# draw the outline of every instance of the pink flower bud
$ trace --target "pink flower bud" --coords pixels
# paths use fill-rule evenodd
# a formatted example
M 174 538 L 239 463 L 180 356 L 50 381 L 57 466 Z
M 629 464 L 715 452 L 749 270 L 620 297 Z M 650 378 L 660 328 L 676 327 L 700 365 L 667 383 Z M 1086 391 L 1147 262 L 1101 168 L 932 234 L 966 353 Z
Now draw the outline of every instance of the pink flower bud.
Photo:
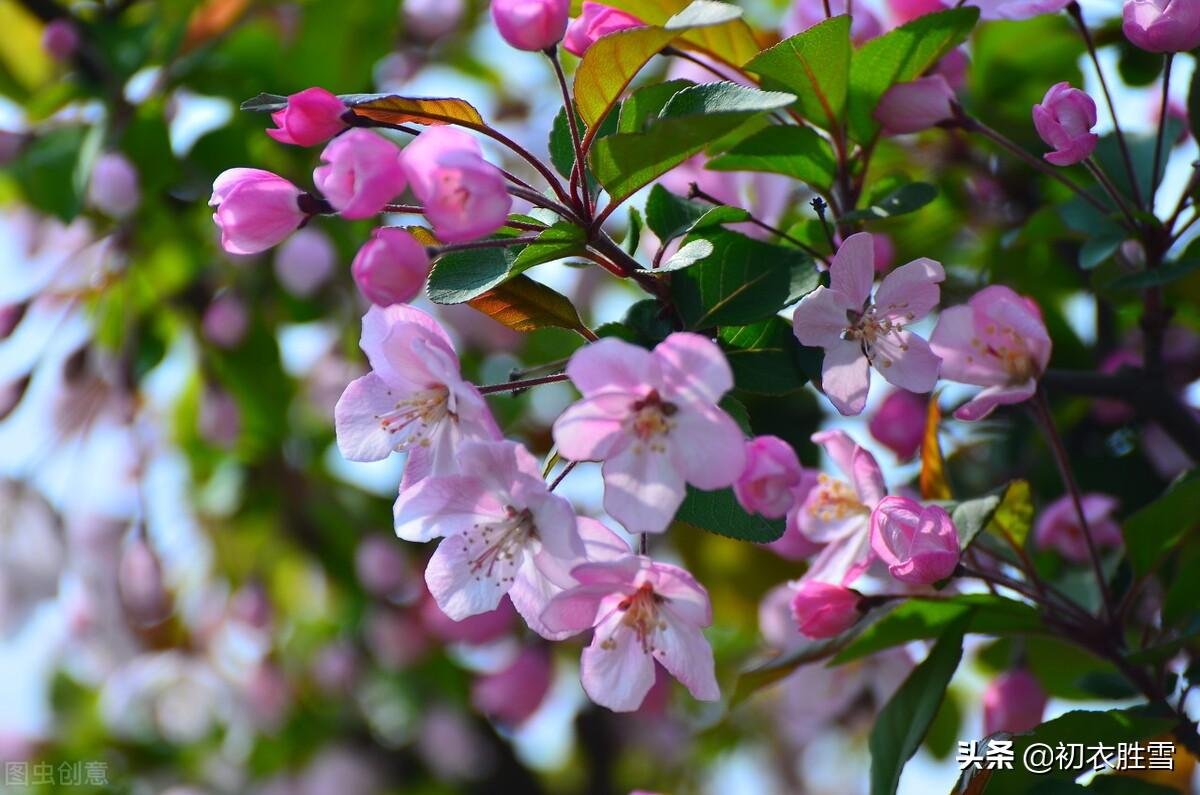
M 813 580 L 801 582 L 791 602 L 791 610 L 801 633 L 810 638 L 818 639 L 836 636 L 854 625 L 862 617 L 859 608 L 861 596 L 857 591 L 837 585 Z
M 41 44 L 44 52 L 56 61 L 65 62 L 73 56 L 79 47 L 80 39 L 78 30 L 70 20 L 65 18 L 59 18 L 48 22 L 42 32 Z
M 305 228 L 292 235 L 275 253 L 274 268 L 277 279 L 288 292 L 300 297 L 309 297 L 330 278 L 336 265 L 337 253 L 329 237 L 317 229 Z
M 947 6 L 940 0 L 887 0 L 886 5 L 890 12 L 892 18 L 896 24 L 902 24 L 920 16 L 945 10 Z
M 991 735 L 1001 731 L 1016 734 L 1030 731 L 1041 724 L 1047 701 L 1047 694 L 1034 676 L 1026 670 L 1013 670 L 999 676 L 990 683 L 983 696 L 985 735 Z
M 132 164 L 123 154 L 115 153 L 105 153 L 96 159 L 88 185 L 87 196 L 89 205 L 110 217 L 119 219 L 128 216 L 138 207 L 140 200 L 138 173 Z
M 478 143 L 467 133 L 451 127 L 434 127 L 423 132 L 405 150 L 403 162 L 414 193 L 424 206 L 428 220 L 432 223 L 435 236 L 441 241 L 451 243 L 470 241 L 490 234 L 505 224 L 512 204 L 503 176 L 498 169 L 483 159 Z
M 217 208 L 213 218 L 221 231 L 221 243 L 224 250 L 232 254 L 256 254 L 280 243 L 301 226 L 308 216 L 300 207 L 302 191 L 286 180 L 272 173 L 256 169 L 237 168 L 224 171 L 214 182 L 214 190 L 209 204 Z
M 872 237 L 874 252 L 874 269 L 877 274 L 885 274 L 890 271 L 895 261 L 896 252 L 894 244 L 888 235 L 876 232 Z
M 492 0 L 491 7 L 492 17 L 501 35 L 509 45 L 517 49 L 532 51 L 545 50 L 556 45 L 563 37 L 567 25 L 570 5 L 569 0 Z
M 279 728 L 287 714 L 292 701 L 291 688 L 281 669 L 276 664 L 262 663 L 251 675 L 244 688 L 244 692 L 249 713 L 260 728 L 273 732 Z
M 404 22 L 407 29 L 420 38 L 431 41 L 441 38 L 454 31 L 462 19 L 465 9 L 463 0 L 404 0 L 402 10 Z
M 140 533 L 125 544 L 118 566 L 118 585 L 122 604 L 128 617 L 136 626 L 149 627 L 160 624 L 170 616 L 172 609 L 172 602 L 164 584 L 162 569 L 157 556 Z
M 740 477 L 733 487 L 738 501 L 749 513 L 760 514 L 769 519 L 776 519 L 785 516 L 794 503 L 793 490 L 801 483 L 802 471 L 798 458 L 792 447 L 783 440 L 774 436 L 760 436 L 745 443 L 746 465 Z
M 405 172 L 400 163 L 400 150 L 394 143 L 368 130 L 353 129 L 337 137 L 326 146 L 320 156 L 325 164 L 314 169 L 314 182 L 328 201 L 345 219 L 368 218 L 381 212 L 388 203 L 406 188 Z
M 1090 559 L 1086 538 L 1070 495 L 1064 495 L 1044 509 L 1037 519 L 1034 530 L 1034 542 L 1039 549 L 1055 549 L 1066 559 L 1076 563 L 1084 563 Z M 1113 517 L 1119 504 L 1115 497 L 1099 493 L 1083 494 L 1081 501 L 1084 516 L 1096 545 L 1102 547 L 1120 547 L 1124 541 L 1119 522 Z
M 920 585 L 931 584 L 951 576 L 957 565 L 960 554 L 958 533 L 949 515 L 940 506 L 923 506 L 914 500 L 904 497 L 890 496 L 883 499 L 874 509 L 871 519 L 871 547 L 877 557 L 887 565 L 892 576 L 903 582 Z
M 599 3 L 584 2 L 580 16 L 572 21 L 568 27 L 563 42 L 564 49 L 581 58 L 594 42 L 605 35 L 619 31 L 644 26 L 640 20 L 624 12 Z
M 1123 30 L 1127 38 L 1136 46 L 1146 51 L 1159 53 L 1188 51 L 1200 46 L 1200 5 L 1193 0 L 1126 0 L 1123 13 Z
M 1041 139 L 1055 150 L 1044 156 L 1047 161 L 1057 166 L 1066 166 L 1078 163 L 1088 158 L 1096 146 L 1099 137 L 1090 131 L 1097 121 L 1096 105 L 1092 98 L 1082 90 L 1073 88 L 1065 81 L 1051 87 L 1040 104 L 1034 104 L 1032 113 L 1034 124 Z
M 337 96 L 322 88 L 312 87 L 289 96 L 287 107 L 270 115 L 277 128 L 265 130 L 269 136 L 282 143 L 308 147 L 317 145 L 333 137 L 348 126 L 342 117 L 348 110 L 346 106 Z
M 429 597 L 421 605 L 420 614 L 423 624 L 430 633 L 445 642 L 458 642 L 474 645 L 482 645 L 503 637 L 513 626 L 516 613 L 509 600 L 505 598 L 496 610 L 471 616 L 460 621 L 453 620 L 440 609 L 433 598 Z
M 249 312 L 242 300 L 234 295 L 226 293 L 213 300 L 206 309 L 202 321 L 202 328 L 205 338 L 219 347 L 232 348 L 240 344 L 244 338 L 249 326 Z
M 383 598 L 392 597 L 411 581 L 411 573 L 407 558 L 395 540 L 376 536 L 369 536 L 358 544 L 355 554 L 355 568 L 359 581 L 367 591 L 376 596 Z
M 364 296 L 374 304 L 385 307 L 390 305 L 409 302 L 420 293 L 430 269 L 430 261 L 425 248 L 407 230 L 391 227 L 381 227 L 373 231 L 371 240 L 364 244 L 353 261 L 351 270 L 356 283 Z
M 953 119 L 954 115 L 951 102 L 956 98 L 945 77 L 936 74 L 892 86 L 881 98 L 874 113 L 875 119 L 891 134 L 915 133 Z
M 927 399 L 906 390 L 898 389 L 889 394 L 880 405 L 869 423 L 869 431 L 874 438 L 892 450 L 900 460 L 907 461 L 913 458 L 919 450 L 925 433 L 927 408 Z
M 523 649 L 509 666 L 498 672 L 479 677 L 473 684 L 471 691 L 471 703 L 477 711 L 511 727 L 523 723 L 537 710 L 549 690 L 553 673 L 552 661 L 546 647 L 531 646 Z

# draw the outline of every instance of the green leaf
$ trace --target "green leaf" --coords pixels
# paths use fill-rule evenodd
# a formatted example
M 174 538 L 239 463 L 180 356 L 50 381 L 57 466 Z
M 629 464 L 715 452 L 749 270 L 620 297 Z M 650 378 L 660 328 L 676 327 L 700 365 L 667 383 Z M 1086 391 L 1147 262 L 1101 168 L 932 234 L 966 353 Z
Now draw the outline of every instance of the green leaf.
M 1121 276 L 1111 282 L 1108 288 L 1117 289 L 1143 289 L 1165 285 L 1185 277 L 1200 270 L 1200 259 L 1191 259 L 1169 263 L 1155 269 L 1142 271 Z
M 873 205 L 846 213 L 840 220 L 848 222 L 876 220 L 880 220 L 914 212 L 929 204 L 937 197 L 938 189 L 932 184 L 920 182 L 909 182 L 889 193 Z
M 869 744 L 871 754 L 870 795 L 894 795 L 898 787 L 901 774 L 906 763 L 919 748 L 938 711 L 950 681 L 956 671 L 962 656 L 962 643 L 970 617 L 964 615 L 950 625 L 934 646 L 925 660 L 913 670 L 886 706 L 880 711 L 870 735 Z
M 1093 231 L 1086 239 L 1080 249 L 1078 261 L 1080 268 L 1084 270 L 1092 270 L 1107 261 L 1130 235 L 1122 227 L 1112 226 Z
M 645 225 L 643 217 L 636 207 L 629 206 L 629 215 L 628 232 L 623 244 L 624 250 L 632 256 L 635 255 L 640 245 L 642 232 Z
M 757 90 L 730 83 L 711 83 L 689 87 L 675 94 L 644 132 L 618 134 L 598 140 L 592 147 L 592 170 L 615 202 L 620 202 L 655 179 L 704 149 L 708 145 L 731 134 L 757 114 L 778 109 L 792 103 L 792 95 Z
M 1169 641 L 1136 652 L 1128 656 L 1128 661 L 1137 665 L 1154 664 L 1164 662 L 1174 656 L 1182 649 L 1195 642 L 1200 635 L 1200 615 L 1194 615 L 1189 625 L 1181 629 L 1177 637 Z
M 1123 531 L 1128 557 L 1135 571 L 1140 575 L 1147 574 L 1160 558 L 1170 553 L 1173 547 L 1200 523 L 1200 516 L 1195 509 L 1200 503 L 1200 472 L 1194 471 L 1172 484 L 1165 493 L 1154 502 L 1138 511 L 1125 521 Z
M 19 159 L 8 168 L 20 186 L 23 198 L 37 209 L 55 216 L 63 221 L 70 221 L 81 211 L 83 193 L 75 191 L 75 176 L 84 153 L 87 136 L 81 127 L 65 127 L 39 135 L 23 150 Z
M 797 126 L 770 126 L 739 143 L 723 154 L 709 161 L 706 168 L 718 171 L 750 171 L 781 174 L 802 181 L 819 190 L 827 190 L 832 184 L 836 168 L 835 157 L 830 143 L 810 128 Z
M 549 327 L 557 327 L 576 331 L 586 337 L 587 330 L 569 299 L 550 288 L 523 275 L 519 275 L 470 300 L 469 305 L 509 328 L 521 332 L 527 332 Z
M 762 76 L 766 85 L 780 87 L 796 95 L 799 111 L 805 119 L 829 131 L 838 130 L 846 102 L 851 69 L 850 16 L 840 15 L 826 20 L 762 52 L 746 65 L 746 69 Z
M 959 535 L 960 548 L 965 551 L 974 540 L 976 536 L 988 526 L 1002 502 L 1002 498 L 996 494 L 963 502 L 954 507 L 951 516 Z
M 714 252 L 702 262 L 675 275 L 671 285 L 672 298 L 687 328 L 696 329 L 728 325 L 733 326 L 748 325 L 768 318 L 814 289 L 819 284 L 819 276 L 810 258 L 798 249 L 776 246 L 727 230 L 708 230 L 697 234 L 695 238 L 708 240 L 714 247 Z
M 643 132 L 649 123 L 658 117 L 666 105 L 674 95 L 685 89 L 696 85 L 693 81 L 681 79 L 648 85 L 635 91 L 622 103 L 615 132 L 620 133 L 632 133 Z
M 564 221 L 555 224 L 539 234 L 538 239 L 523 248 L 512 263 L 511 270 L 514 274 L 522 272 L 537 265 L 579 254 L 586 250 L 586 233 L 577 225 Z
M 805 373 L 815 371 L 820 355 L 818 351 L 801 346 L 787 321 L 777 316 L 751 325 L 738 327 L 721 327 L 718 336 L 734 374 L 736 388 L 759 394 L 782 395 L 801 389 L 809 381 Z
M 450 253 L 439 258 L 430 272 L 427 288 L 428 297 L 435 303 L 446 304 L 459 304 L 481 295 L 506 280 L 509 276 L 518 254 L 513 248 L 488 248 Z
M 632 305 L 620 323 L 608 323 L 595 330 L 599 337 L 614 336 L 629 342 L 648 348 L 652 348 L 667 337 L 674 330 L 669 320 L 664 314 L 663 308 L 655 299 L 645 299 Z
M 707 54 L 734 67 L 741 67 L 758 52 L 759 46 L 749 25 L 741 18 L 733 18 L 726 22 L 686 31 L 676 44 L 682 48 Z M 625 11 L 648 24 L 669 27 L 673 18 L 690 8 L 688 0 L 606 0 L 605 5 Z M 719 5 L 714 2 L 706 5 Z
M 560 175 L 569 180 L 575 164 L 575 149 L 565 109 L 560 109 L 553 123 L 548 143 L 551 162 Z M 613 134 L 617 128 L 617 115 L 609 114 L 601 123 L 595 138 L 600 138 Z M 589 189 L 593 195 L 597 193 L 598 183 L 590 169 L 586 169 Z M 586 133 L 587 127 L 576 113 L 581 136 Z
M 760 516 L 748 514 L 741 506 L 731 488 L 714 491 L 701 491 L 689 485 L 686 496 L 675 517 L 676 522 L 734 539 L 758 543 L 768 543 L 779 539 L 784 534 L 785 520 L 768 520 Z
M 1132 200 L 1132 189 L 1120 144 L 1114 132 L 1101 137 L 1096 146 L 1093 156 L 1103 171 L 1109 175 L 1121 194 Z M 1127 132 L 1124 137 L 1143 198 L 1149 194 L 1152 176 L 1154 153 L 1157 140 L 1156 133 L 1135 134 Z M 1165 142 L 1175 141 L 1183 131 L 1183 122 L 1170 115 L 1167 120 L 1164 136 Z M 1168 159 L 1164 152 L 1159 171 L 1165 169 Z
M 714 248 L 710 241 L 698 239 L 688 242 L 679 248 L 676 253 L 649 272 L 655 274 L 669 273 L 685 269 L 712 255 Z
M 669 191 L 660 184 L 656 184 L 651 188 L 645 207 L 647 225 L 663 243 L 684 235 L 711 209 L 711 205 L 703 205 L 678 196 Z
M 851 138 L 863 144 L 870 142 L 880 131 L 873 115 L 881 97 L 893 85 L 914 80 L 931 67 L 945 54 L 964 41 L 979 19 L 979 9 L 972 7 L 961 7 L 922 16 L 867 42 L 855 52 L 849 71 L 848 128 Z
M 1018 548 L 1023 547 L 1032 526 L 1034 511 L 1030 483 L 1024 480 L 1016 480 L 1009 483 L 1005 489 L 1000 504 L 996 509 L 987 526 L 988 532 L 1010 540 Z

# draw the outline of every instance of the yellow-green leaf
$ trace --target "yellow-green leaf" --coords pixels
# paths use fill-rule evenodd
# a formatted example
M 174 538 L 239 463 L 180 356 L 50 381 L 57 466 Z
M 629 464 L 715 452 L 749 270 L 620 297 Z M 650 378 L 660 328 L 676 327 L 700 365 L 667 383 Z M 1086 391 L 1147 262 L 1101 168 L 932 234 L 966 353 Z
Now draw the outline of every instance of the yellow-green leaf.
M 576 309 L 566 297 L 550 288 L 521 274 L 470 300 L 469 305 L 511 329 L 522 332 L 528 332 L 543 328 L 554 327 L 570 329 L 590 338 L 591 333 L 582 322 Z
M 685 49 L 705 54 L 739 69 L 759 52 L 760 47 L 749 25 L 739 17 L 720 24 L 687 31 L 679 40 L 679 45 Z M 648 24 L 666 27 L 669 20 L 690 6 L 689 0 L 606 0 L 604 4 L 627 12 Z
M 423 125 L 446 125 L 450 124 L 477 128 L 485 126 L 481 115 L 471 104 L 461 99 L 447 98 L 413 98 L 394 95 L 367 95 L 365 99 L 345 98 L 354 115 L 380 123 L 396 125 L 411 123 Z
M 1009 484 L 1004 493 L 1001 501 L 987 527 L 987 531 L 1007 539 L 1018 548 L 1023 547 L 1032 525 L 1034 510 L 1030 484 L 1024 480 L 1015 480 Z

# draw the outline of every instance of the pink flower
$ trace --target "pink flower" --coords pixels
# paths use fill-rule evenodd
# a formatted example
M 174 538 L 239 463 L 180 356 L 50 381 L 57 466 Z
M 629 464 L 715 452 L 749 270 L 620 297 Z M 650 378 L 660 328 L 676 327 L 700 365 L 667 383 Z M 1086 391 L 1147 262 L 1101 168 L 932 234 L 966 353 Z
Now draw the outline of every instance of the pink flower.
M 491 0 L 492 17 L 501 35 L 509 45 L 517 49 L 532 51 L 545 50 L 555 46 L 563 37 L 568 21 L 570 6 L 569 0 Z
M 803 474 L 797 455 L 789 444 L 776 436 L 760 436 L 745 443 L 746 464 L 743 472 L 733 486 L 738 501 L 748 513 L 761 515 L 770 519 L 776 519 L 785 516 L 793 505 L 795 488 L 800 485 Z
M 394 450 L 409 453 L 404 479 L 410 483 L 424 476 L 450 474 L 457 471 L 456 461 L 462 442 L 472 439 L 500 439 L 500 433 L 480 392 L 461 377 L 459 361 L 445 331 L 429 315 L 404 304 L 386 308 L 372 307 L 364 317 L 361 344 L 373 371 L 349 384 L 336 405 L 334 415 L 339 449 L 351 461 L 371 461 L 383 459 Z
M 1044 509 L 1037 520 L 1034 531 L 1034 542 L 1040 549 L 1056 549 L 1064 558 L 1077 563 L 1089 561 L 1087 543 L 1070 495 L 1064 495 Z M 1082 495 L 1083 512 L 1097 547 L 1119 547 L 1124 543 L 1120 525 L 1114 515 L 1119 503 L 1115 497 L 1098 493 L 1091 493 Z
M 849 13 L 847 0 L 830 0 L 829 7 L 831 14 L 826 14 L 824 0 L 795 0 L 788 15 L 784 21 L 782 32 L 785 38 L 798 34 L 825 21 L 828 16 L 837 16 Z M 884 32 L 883 25 L 875 14 L 862 2 L 853 2 L 851 37 L 855 45 L 860 45 Z
M 888 566 L 892 577 L 903 582 L 918 585 L 928 585 L 950 577 L 957 566 L 960 553 L 958 533 L 949 515 L 941 506 L 924 506 L 912 499 L 898 496 L 884 497 L 875 508 L 871 517 L 871 545 L 876 556 Z
M 232 254 L 255 254 L 273 247 L 284 240 L 307 220 L 308 214 L 301 209 L 300 202 L 303 192 L 285 179 L 269 172 L 257 169 L 235 168 L 223 172 L 214 182 L 210 206 L 215 206 L 214 220 L 221 230 L 221 243 L 224 250 Z
M 849 588 L 813 580 L 801 581 L 791 600 L 790 606 L 796 624 L 802 634 L 813 639 L 829 638 L 840 634 L 855 624 L 863 616 L 859 608 L 861 594 Z
M 406 187 L 405 171 L 400 164 L 400 149 L 390 141 L 368 130 L 353 129 L 337 137 L 326 146 L 320 156 L 325 164 L 314 169 L 314 182 L 328 201 L 345 219 L 361 219 L 376 215 Z
M 72 21 L 68 18 L 60 17 L 48 22 L 42 32 L 41 43 L 43 51 L 53 59 L 60 62 L 64 62 L 70 59 L 78 49 L 80 42 L 80 34 Z
M 731 486 L 741 474 L 745 463 L 744 436 L 734 421 L 716 404 L 733 385 L 731 369 L 718 347 L 708 339 L 692 333 L 674 333 L 651 351 L 613 338 L 602 339 L 577 351 L 568 362 L 567 373 L 584 398 L 567 409 L 554 424 L 553 433 L 561 455 L 572 460 L 603 460 L 604 509 L 633 533 L 664 531 L 685 496 L 685 482 L 707 491 Z
M 1033 121 L 1039 135 L 1046 144 L 1055 149 L 1043 157 L 1052 164 L 1060 166 L 1072 165 L 1087 159 L 1095 148 L 1099 136 L 1091 132 L 1097 121 L 1097 112 L 1095 103 L 1089 95 L 1065 82 L 1060 82 L 1049 89 L 1041 104 L 1035 104 L 1032 111 Z
M 992 285 L 975 294 L 965 306 L 959 306 L 943 311 L 930 340 L 933 352 L 942 359 L 941 376 L 951 381 L 987 387 L 954 413 L 957 419 L 971 421 L 985 418 L 998 406 L 1023 402 L 1033 396 L 1037 388 L 1037 382 L 1049 362 L 1052 345 L 1036 303 L 1004 286 Z
M 564 48 L 576 56 L 582 57 L 588 48 L 597 40 L 603 36 L 623 30 L 640 27 L 644 24 L 638 19 L 629 14 L 602 4 L 593 2 L 584 2 L 580 16 L 571 22 L 567 29 L 563 44 Z
M 904 134 L 918 132 L 955 118 L 951 103 L 955 100 L 955 95 L 948 82 L 943 76 L 935 74 L 907 82 L 894 85 L 881 97 L 874 113 L 875 118 L 890 134 Z
M 90 205 L 111 218 L 124 219 L 136 210 L 140 202 L 139 180 L 137 171 L 131 162 L 122 154 L 111 152 L 101 155 L 96 161 L 88 184 L 87 197 Z
M 580 585 L 553 598 L 541 617 L 547 626 L 571 633 L 594 627 L 593 639 L 581 658 L 581 678 L 585 691 L 594 702 L 615 711 L 637 710 L 655 681 L 655 660 L 701 700 L 710 701 L 719 699 L 712 650 L 701 630 L 713 621 L 708 593 L 686 570 L 632 554 L 618 560 L 583 564 L 571 570 Z
M 440 608 L 455 620 L 494 609 L 505 593 L 533 630 L 553 639 L 554 633 L 541 624 L 540 616 L 550 597 L 561 588 L 559 573 L 570 570 L 570 564 L 584 557 L 585 551 L 573 508 L 567 500 L 548 491 L 537 462 L 524 447 L 509 441 L 468 441 L 457 448 L 459 474 L 429 477 L 401 490 L 394 512 L 396 534 L 405 540 L 421 542 L 444 536 L 426 568 L 426 581 Z
M 939 0 L 887 0 L 886 5 L 895 24 L 902 24 L 924 15 L 945 10 L 945 5 Z
M 269 136 L 282 143 L 308 147 L 320 144 L 348 127 L 343 117 L 349 111 L 345 104 L 335 95 L 320 87 L 312 87 L 289 96 L 286 108 L 271 114 L 271 118 L 277 129 L 265 130 Z
M 782 537 L 766 545 L 776 554 L 788 560 L 803 560 L 820 551 L 821 546 L 810 540 L 800 528 L 800 518 L 805 503 L 811 491 L 819 482 L 818 473 L 802 468 L 800 482 L 791 490 L 792 504 L 786 515 L 785 531 Z
M 970 0 L 964 5 L 979 7 L 982 20 L 1023 20 L 1032 18 L 1039 15 L 1058 12 L 1067 6 L 1072 0 Z M 946 6 L 953 7 L 959 5 L 958 0 L 941 0 Z
M 1123 12 L 1123 30 L 1127 38 L 1136 46 L 1146 51 L 1159 53 L 1188 51 L 1200 46 L 1200 6 L 1193 0 L 1126 0 Z
M 985 735 L 990 735 L 1000 732 L 1018 734 L 1030 731 L 1041 724 L 1048 697 L 1036 677 L 1026 670 L 1018 669 L 1003 674 L 992 681 L 984 692 L 983 699 Z
M 407 303 L 419 295 L 430 270 L 430 261 L 425 248 L 407 230 L 396 227 L 383 227 L 373 230 L 371 240 L 364 244 L 355 257 L 351 269 L 355 281 L 363 295 L 374 304 L 385 307 L 395 304 Z
M 900 460 L 907 461 L 913 458 L 919 451 L 924 437 L 927 419 L 927 398 L 905 390 L 895 390 L 881 403 L 868 425 L 871 435 L 878 441 L 893 451 Z
M 938 379 L 939 361 L 925 340 L 904 327 L 923 318 L 937 305 L 940 297 L 939 283 L 945 278 L 941 264 L 924 257 L 896 268 L 884 278 L 872 302 L 871 291 L 874 275 L 874 247 L 871 234 L 859 233 L 848 237 L 840 246 L 830 266 L 830 287 L 821 286 L 804 297 L 795 309 L 793 324 L 796 336 L 803 345 L 823 348 L 822 389 L 842 415 L 859 415 L 865 406 L 870 382 L 870 367 L 874 367 L 892 384 L 916 393 L 930 392 Z
M 314 228 L 304 228 L 292 235 L 275 253 L 274 268 L 277 279 L 288 292 L 300 297 L 308 297 L 314 294 L 332 275 L 337 259 L 337 252 L 328 236 Z
M 494 719 L 507 726 L 517 726 L 529 718 L 539 707 L 549 690 L 553 674 L 552 660 L 546 648 L 531 646 L 523 649 L 509 665 L 500 671 L 482 676 L 475 681 L 471 688 L 471 703 L 477 711 Z
M 872 454 L 858 445 L 843 431 L 824 431 L 813 435 L 813 441 L 823 446 L 829 456 L 850 481 L 849 483 L 821 474 L 815 487 L 809 494 L 797 517 L 797 525 L 808 539 L 825 546 L 812 562 L 803 580 L 814 580 L 847 586 L 865 572 L 873 560 L 871 545 L 871 514 L 874 508 L 887 494 L 882 472 Z
M 476 140 L 463 131 L 449 127 L 434 127 L 421 133 L 406 149 L 403 162 L 414 193 L 425 207 L 426 216 L 432 224 L 436 237 L 443 242 L 462 242 L 485 237 L 505 224 L 512 204 L 502 172 L 485 160 Z

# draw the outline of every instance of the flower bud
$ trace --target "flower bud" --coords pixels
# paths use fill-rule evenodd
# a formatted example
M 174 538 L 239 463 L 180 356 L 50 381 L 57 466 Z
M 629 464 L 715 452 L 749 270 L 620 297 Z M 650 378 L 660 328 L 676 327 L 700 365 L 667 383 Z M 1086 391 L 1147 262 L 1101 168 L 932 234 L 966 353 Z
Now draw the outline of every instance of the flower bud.
M 277 245 L 298 229 L 308 216 L 300 207 L 302 191 L 286 180 L 272 173 L 256 169 L 237 168 L 225 171 L 214 181 L 214 190 L 209 205 L 217 207 L 214 219 L 221 231 L 221 243 L 224 250 L 232 254 L 255 254 Z
M 327 145 L 321 155 L 324 164 L 314 170 L 314 182 L 328 201 L 345 219 L 368 218 L 381 212 L 388 203 L 406 188 L 405 174 L 400 162 L 400 150 L 394 143 L 368 130 L 354 129 L 339 136 Z
M 1040 104 L 1034 104 L 1032 112 L 1035 128 L 1044 142 L 1056 150 L 1044 156 L 1047 161 L 1057 166 L 1066 166 L 1078 163 L 1088 158 L 1094 150 L 1099 137 L 1091 131 L 1097 120 L 1097 110 L 1094 100 L 1082 90 L 1073 88 L 1065 81 L 1051 87 Z
M 165 588 L 162 569 L 157 556 L 139 532 L 125 544 L 118 566 L 118 588 L 123 606 L 127 615 L 136 626 L 147 627 L 158 625 L 168 618 L 172 609 L 171 599 Z
M 563 37 L 567 25 L 570 5 L 569 0 L 492 0 L 491 7 L 492 17 L 501 35 L 509 45 L 517 49 L 532 51 L 545 50 L 556 45 Z
M 402 11 L 405 27 L 419 38 L 432 41 L 443 37 L 454 31 L 462 19 L 465 10 L 463 0 L 404 0 Z
M 945 10 L 946 6 L 941 0 L 886 0 L 885 4 L 890 12 L 890 16 L 896 24 L 902 24 L 924 15 Z
M 206 309 L 202 321 L 202 328 L 205 338 L 215 345 L 224 348 L 233 348 L 240 344 L 244 338 L 249 326 L 249 314 L 247 308 L 240 298 L 232 294 L 226 293 L 215 298 Z
M 282 143 L 307 147 L 316 145 L 328 140 L 347 127 L 342 117 L 347 111 L 347 107 L 337 96 L 322 88 L 312 87 L 289 96 L 286 108 L 270 115 L 277 128 L 265 130 L 269 136 Z
M 1087 562 L 1090 557 L 1086 538 L 1070 495 L 1064 495 L 1044 509 L 1038 518 L 1034 528 L 1034 544 L 1041 549 L 1055 549 L 1067 560 L 1077 563 Z M 1120 547 L 1124 541 L 1119 522 L 1113 517 L 1119 503 L 1115 497 L 1099 493 L 1087 493 L 1082 496 L 1081 505 L 1093 540 L 1098 547 Z
M 918 132 L 955 118 L 951 103 L 956 96 L 944 76 L 935 74 L 904 83 L 893 85 L 881 98 L 874 113 L 875 118 L 890 134 L 904 134 Z
M 803 473 L 797 456 L 792 447 L 783 440 L 774 436 L 761 436 L 746 442 L 746 464 L 741 476 L 733 487 L 738 501 L 748 513 L 761 515 L 769 519 L 777 519 L 786 515 L 794 501 L 793 490 L 800 485 Z
M 991 735 L 1001 731 L 1016 734 L 1030 731 L 1041 724 L 1047 701 L 1047 694 L 1034 676 L 1026 670 L 1013 670 L 999 676 L 989 684 L 983 696 L 985 735 Z
M 468 133 L 449 127 L 434 127 L 424 131 L 405 150 L 403 162 L 414 193 L 424 206 L 427 218 L 432 223 L 435 236 L 440 240 L 449 243 L 465 242 L 489 235 L 505 224 L 512 202 L 503 176 L 497 168 L 485 160 L 477 142 Z
M 546 647 L 531 646 L 523 649 L 512 663 L 502 670 L 479 677 L 473 684 L 471 690 L 471 703 L 478 712 L 493 718 L 506 726 L 513 727 L 522 723 L 536 712 L 549 690 L 553 673 L 552 661 Z
M 960 554 L 958 533 L 949 515 L 939 506 L 923 506 L 911 499 L 897 496 L 885 497 L 875 508 L 871 517 L 871 547 L 877 557 L 887 565 L 892 576 L 903 582 L 920 585 L 932 584 L 952 575 L 957 565 Z
M 140 200 L 138 173 L 132 164 L 124 155 L 113 152 L 100 155 L 94 164 L 87 191 L 87 197 L 89 205 L 112 218 L 120 219 L 128 216 L 138 207 Z
M 80 42 L 79 32 L 73 23 L 68 19 L 60 17 L 47 23 L 42 33 L 41 44 L 44 52 L 56 61 L 64 62 L 70 59 L 78 49 Z
M 277 279 L 288 292 L 300 297 L 309 297 L 330 278 L 335 267 L 337 255 L 334 245 L 323 232 L 312 228 L 304 228 L 292 235 L 278 250 L 274 259 L 274 268 Z
M 791 601 L 791 610 L 800 632 L 809 638 L 818 639 L 836 636 L 853 626 L 861 617 L 860 604 L 861 596 L 857 591 L 833 584 L 816 581 L 802 581 Z
M 351 268 L 353 277 L 363 295 L 374 304 L 385 307 L 390 305 L 409 302 L 420 293 L 430 269 L 429 257 L 424 247 L 407 230 L 391 227 L 381 227 L 373 231 L 371 240 L 364 244 L 355 257 Z
M 869 431 L 874 438 L 894 452 L 901 461 L 908 461 L 915 457 L 920 449 L 926 429 L 927 399 L 906 390 L 897 389 L 885 398 L 869 422 Z
M 584 2 L 580 16 L 572 21 L 568 27 L 563 42 L 564 48 L 576 56 L 582 57 L 586 51 L 598 39 L 611 33 L 643 26 L 640 20 L 624 12 L 599 3 L 591 2 Z
M 1124 5 L 1123 16 L 1123 32 L 1130 42 L 1144 50 L 1157 53 L 1189 51 L 1200 45 L 1200 5 L 1193 0 L 1127 0 Z

